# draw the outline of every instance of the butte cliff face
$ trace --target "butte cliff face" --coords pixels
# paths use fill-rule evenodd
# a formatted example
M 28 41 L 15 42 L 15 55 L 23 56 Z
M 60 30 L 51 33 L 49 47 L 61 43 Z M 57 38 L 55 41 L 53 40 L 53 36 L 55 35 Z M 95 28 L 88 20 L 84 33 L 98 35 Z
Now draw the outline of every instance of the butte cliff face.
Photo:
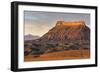
M 90 31 L 89 27 L 86 26 L 84 21 L 70 22 L 58 21 L 55 26 L 56 27 L 54 27 L 45 34 L 38 40 L 43 43 L 43 42 L 47 43 L 45 42 L 50 43 L 48 42 L 52 43 L 56 42 L 55 43 L 63 42 L 64 44 L 64 42 L 79 41 L 89 41 L 90 39 Z

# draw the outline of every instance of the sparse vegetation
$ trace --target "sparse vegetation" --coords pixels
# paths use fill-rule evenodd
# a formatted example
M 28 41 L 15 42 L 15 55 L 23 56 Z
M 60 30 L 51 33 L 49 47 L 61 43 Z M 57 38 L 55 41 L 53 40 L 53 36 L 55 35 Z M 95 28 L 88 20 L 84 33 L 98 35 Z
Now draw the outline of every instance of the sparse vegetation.
M 80 44 L 79 42 L 73 42 L 75 43 L 69 42 L 71 43 L 60 43 L 56 44 L 58 43 L 54 44 L 49 44 L 51 43 L 43 44 L 33 44 L 25 43 L 24 47 L 27 49 L 28 48 L 32 49 L 30 50 L 32 51 L 26 51 L 24 52 L 25 56 L 29 55 L 41 55 L 45 53 L 49 53 L 62 51 L 69 50 L 79 50 L 80 49 L 89 50 L 90 46 L 89 47 L 89 42 L 85 42 Z M 37 56 L 37 57 L 38 57 L 39 56 Z

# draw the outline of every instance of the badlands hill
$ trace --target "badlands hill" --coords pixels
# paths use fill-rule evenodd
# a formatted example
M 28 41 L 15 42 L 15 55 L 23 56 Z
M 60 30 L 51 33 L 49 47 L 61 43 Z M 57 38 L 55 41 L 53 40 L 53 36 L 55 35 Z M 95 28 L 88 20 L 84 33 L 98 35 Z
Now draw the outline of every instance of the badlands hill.
M 54 41 L 56 43 L 61 42 L 76 41 L 76 40 L 79 41 L 77 40 L 82 41 L 90 40 L 90 33 L 89 35 L 90 31 L 89 27 L 86 26 L 84 21 L 69 22 L 59 21 L 57 21 L 56 25 L 54 26 L 56 27 L 54 27 L 45 34 L 38 40 L 42 42 L 42 43 L 46 42 L 50 43 L 49 42 L 53 43 Z

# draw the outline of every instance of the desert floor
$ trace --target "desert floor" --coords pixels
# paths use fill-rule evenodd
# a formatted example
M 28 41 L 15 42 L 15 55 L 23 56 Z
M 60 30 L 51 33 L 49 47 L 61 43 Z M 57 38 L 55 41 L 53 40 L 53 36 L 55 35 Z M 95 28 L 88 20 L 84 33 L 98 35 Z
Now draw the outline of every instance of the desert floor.
M 24 61 L 26 62 L 37 61 L 41 61 L 54 60 L 66 60 L 70 59 L 68 60 L 75 59 L 86 59 L 90 58 L 90 50 L 69 50 L 65 51 L 57 52 L 49 53 L 45 53 L 41 55 L 38 57 L 35 56 L 37 55 L 32 55 L 24 56 Z

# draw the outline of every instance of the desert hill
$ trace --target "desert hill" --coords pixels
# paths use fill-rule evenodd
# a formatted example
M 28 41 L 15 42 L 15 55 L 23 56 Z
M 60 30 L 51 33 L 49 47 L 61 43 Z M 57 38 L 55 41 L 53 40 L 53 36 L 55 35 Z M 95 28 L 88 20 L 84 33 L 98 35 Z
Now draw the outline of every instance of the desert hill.
M 49 44 L 49 42 L 53 43 L 53 42 L 57 43 L 60 42 L 75 41 L 77 40 L 78 42 L 78 40 L 81 41 L 89 40 L 90 36 L 89 32 L 90 34 L 90 30 L 89 27 L 86 26 L 84 21 L 71 22 L 57 21 L 57 23 L 55 27 L 54 27 L 41 37 L 39 40 L 40 41 L 43 43 L 44 42 L 48 42 Z

